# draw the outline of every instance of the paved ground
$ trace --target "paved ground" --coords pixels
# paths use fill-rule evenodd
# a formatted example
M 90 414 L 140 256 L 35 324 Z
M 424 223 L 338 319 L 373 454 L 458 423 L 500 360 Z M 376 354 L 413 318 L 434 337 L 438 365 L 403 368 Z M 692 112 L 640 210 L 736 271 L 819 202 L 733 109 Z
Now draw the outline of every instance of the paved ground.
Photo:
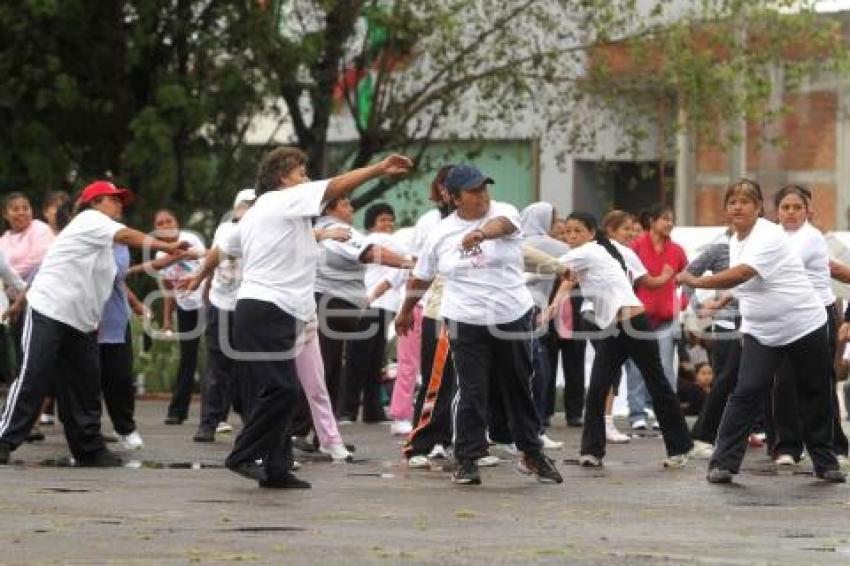
M 347 441 L 356 443 L 360 463 L 338 465 L 306 460 L 299 475 L 314 482 L 312 491 L 265 491 L 219 467 L 231 441 L 226 435 L 213 446 L 191 443 L 194 425 L 163 426 L 164 401 L 144 401 L 139 403 L 140 425 L 147 448 L 130 456 L 144 462 L 140 468 L 97 470 L 58 467 L 50 462 L 67 454 L 60 426 L 48 431 L 46 442 L 25 446 L 13 454 L 16 464 L 0 468 L 0 563 L 200 563 L 236 562 L 303 564 L 496 564 L 516 562 L 610 564 L 702 563 L 711 564 L 850 564 L 850 487 L 820 484 L 803 470 L 778 475 L 759 452 L 751 451 L 737 486 L 721 487 L 705 484 L 705 462 L 696 462 L 684 470 L 666 471 L 659 466 L 663 453 L 660 438 L 636 438 L 630 445 L 611 447 L 604 472 L 586 471 L 569 462 L 560 465 L 566 480 L 562 486 L 541 485 L 515 472 L 508 463 L 483 472 L 484 486 L 474 488 L 453 486 L 441 471 L 408 471 L 398 460 L 398 443 L 383 425 L 351 425 L 342 429 Z M 559 460 L 575 458 L 580 432 L 557 425 L 551 435 L 568 443 L 565 449 L 554 454 Z

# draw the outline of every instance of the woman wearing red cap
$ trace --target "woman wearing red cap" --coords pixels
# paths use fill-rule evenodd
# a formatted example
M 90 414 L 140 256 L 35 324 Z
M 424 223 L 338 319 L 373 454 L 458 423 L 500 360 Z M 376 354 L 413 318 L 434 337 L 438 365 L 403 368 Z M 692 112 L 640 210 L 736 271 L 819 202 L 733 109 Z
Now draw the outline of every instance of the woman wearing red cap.
M 113 242 L 172 253 L 185 247 L 181 242 L 166 243 L 129 228 L 116 221 L 132 198 L 132 193 L 103 180 L 86 186 L 77 202 L 78 213 L 56 239 L 46 255 L 26 295 L 29 305 L 24 318 L 23 348 L 24 354 L 21 372 L 11 387 L 0 420 L 0 464 L 8 463 L 10 453 L 22 443 L 38 415 L 39 409 L 49 383 L 54 379 L 67 441 L 77 465 L 102 467 L 120 465 L 120 458 L 105 448 L 100 429 L 101 407 L 99 357 L 97 331 L 106 301 L 112 290 L 116 269 L 113 253 Z M 22 301 L 17 301 L 13 312 L 22 307 Z M 56 369 L 60 367 L 64 370 L 57 375 Z

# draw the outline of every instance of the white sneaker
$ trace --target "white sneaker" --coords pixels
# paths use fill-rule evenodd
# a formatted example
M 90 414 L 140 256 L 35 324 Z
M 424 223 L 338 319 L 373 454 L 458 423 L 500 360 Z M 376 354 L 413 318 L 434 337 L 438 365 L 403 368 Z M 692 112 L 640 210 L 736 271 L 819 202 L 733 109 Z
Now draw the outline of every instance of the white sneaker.
M 544 433 L 540 435 L 541 442 L 544 449 L 554 450 L 558 450 L 563 447 L 564 443 L 560 441 L 555 441 L 548 437 L 547 434 Z
M 428 457 L 421 455 L 415 455 L 407 460 L 407 464 L 408 468 L 415 469 L 421 469 L 430 468 L 430 463 Z
M 412 425 L 410 421 L 404 420 L 396 420 L 392 422 L 390 429 L 391 435 L 396 436 L 405 436 L 409 434 L 412 430 Z
M 351 457 L 351 453 L 347 449 L 344 444 L 334 444 L 329 447 L 320 447 L 319 451 L 324 454 L 330 455 L 333 462 L 336 463 L 348 461 Z
M 479 458 L 477 461 L 478 467 L 493 467 L 498 465 L 501 461 L 499 457 L 494 455 L 490 455 Z
M 228 423 L 223 421 L 218 423 L 216 430 L 216 434 L 224 434 L 233 432 L 233 427 Z
M 787 454 L 782 454 L 774 459 L 774 463 L 778 466 L 795 466 L 797 463 L 791 455 Z
M 647 408 L 645 410 L 647 423 L 651 423 L 651 428 L 654 430 L 659 430 L 660 426 L 658 422 L 655 414 L 652 409 Z
M 617 429 L 615 425 L 612 417 L 605 417 L 606 440 L 610 443 L 619 444 L 629 443 L 631 439 L 628 435 L 624 434 Z
M 290 469 L 293 471 L 299 470 L 302 466 L 303 465 L 299 462 L 295 460 L 293 460 Z
M 51 425 L 55 424 L 55 416 L 50 414 L 44 413 L 40 416 L 39 420 L 39 424 L 46 425 Z
M 126 435 L 115 434 L 119 442 L 124 449 L 129 450 L 138 450 L 143 448 L 144 444 L 143 440 L 138 431 L 134 430 L 134 431 Z
M 431 459 L 448 459 L 448 454 L 445 448 L 442 444 L 435 444 L 431 451 L 426 458 Z
M 712 457 L 714 448 L 713 445 L 702 441 L 694 441 L 694 446 L 691 452 L 691 457 L 695 459 L 706 460 Z
M 689 460 L 689 456 L 688 453 L 678 454 L 679 455 L 670 456 L 663 461 L 663 467 L 668 468 L 684 468 L 687 464 Z
M 599 468 L 603 468 L 603 463 L 601 459 L 589 454 L 583 454 L 579 456 L 578 463 L 581 467 Z
M 837 459 L 839 464 L 839 469 L 843 471 L 847 471 L 850 467 L 850 460 L 847 456 L 841 455 L 837 455 Z
M 635 430 L 639 430 L 644 431 L 648 429 L 648 425 L 647 420 L 643 418 L 639 418 L 632 422 L 631 427 Z
M 510 456 L 518 456 L 519 452 L 514 443 L 505 444 L 495 443 L 492 448 L 495 450 L 498 450 Z

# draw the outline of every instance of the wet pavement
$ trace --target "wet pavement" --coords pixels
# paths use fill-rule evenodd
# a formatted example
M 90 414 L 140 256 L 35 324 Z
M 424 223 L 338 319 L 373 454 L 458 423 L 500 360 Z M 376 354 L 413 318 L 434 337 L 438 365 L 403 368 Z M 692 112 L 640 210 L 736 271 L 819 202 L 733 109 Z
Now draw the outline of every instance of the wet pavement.
M 0 563 L 225 563 L 236 562 L 288 564 L 500 564 L 504 563 L 591 564 L 850 564 L 850 487 L 817 482 L 805 465 L 794 471 L 778 472 L 761 450 L 749 450 L 744 470 L 733 486 L 713 486 L 704 482 L 705 461 L 698 461 L 681 470 L 664 470 L 662 439 L 653 436 L 636 438 L 628 445 L 609 446 L 605 469 L 591 472 L 574 464 L 581 431 L 556 424 L 549 436 L 567 442 L 564 450 L 552 451 L 566 480 L 562 485 L 542 485 L 516 472 L 510 462 L 482 470 L 482 487 L 452 486 L 445 471 L 408 470 L 399 459 L 400 440 L 390 436 L 388 426 L 359 424 L 341 427 L 345 440 L 358 446 L 355 463 L 334 464 L 312 455 L 301 455 L 299 476 L 312 482 L 312 490 L 267 491 L 221 467 L 233 435 L 219 435 L 216 444 L 192 443 L 199 408 L 193 403 L 191 421 L 179 426 L 162 425 L 165 401 L 142 401 L 138 403 L 139 423 L 146 448 L 134 453 L 122 452 L 131 465 L 117 469 L 85 469 L 69 467 L 61 426 L 45 427 L 46 441 L 23 446 L 13 454 L 13 465 L 0 467 Z

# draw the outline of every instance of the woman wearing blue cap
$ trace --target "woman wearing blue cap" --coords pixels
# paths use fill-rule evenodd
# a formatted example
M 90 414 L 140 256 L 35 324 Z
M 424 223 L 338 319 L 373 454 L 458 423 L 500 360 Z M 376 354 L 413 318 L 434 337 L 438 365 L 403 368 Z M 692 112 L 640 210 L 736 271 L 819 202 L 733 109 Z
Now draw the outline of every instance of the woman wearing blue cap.
M 536 475 L 541 482 L 561 483 L 562 479 L 552 460 L 544 455 L 539 435 L 540 422 L 535 409 L 530 388 L 532 374 L 531 345 L 533 299 L 524 282 L 522 242 L 518 210 L 511 205 L 490 200 L 487 184 L 494 182 L 472 165 L 458 165 L 450 171 L 444 183 L 457 209 L 432 230 L 409 280 L 407 297 L 395 321 L 398 334 L 404 335 L 413 325 L 412 311 L 421 293 L 438 274 L 445 278 L 441 314 L 448 328 L 457 377 L 458 389 L 454 402 L 455 438 L 455 456 L 458 465 L 452 480 L 459 484 L 480 484 L 477 460 L 488 454 L 486 435 L 488 389 L 492 380 L 493 394 L 501 396 L 506 408 L 513 438 L 522 455 L 517 467 L 521 472 Z

